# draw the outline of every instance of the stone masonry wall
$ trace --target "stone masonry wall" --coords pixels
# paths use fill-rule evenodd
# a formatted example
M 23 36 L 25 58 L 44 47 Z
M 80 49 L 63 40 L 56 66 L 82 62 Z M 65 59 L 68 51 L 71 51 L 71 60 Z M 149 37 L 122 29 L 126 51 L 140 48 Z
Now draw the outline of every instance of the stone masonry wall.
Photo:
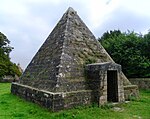
M 150 90 L 150 78 L 129 78 L 130 82 L 135 85 L 138 85 L 139 89 L 141 89 Z
M 35 103 L 40 105 L 53 111 L 58 111 L 64 109 L 66 109 L 81 105 L 87 105 L 92 103 L 92 96 L 91 92 L 93 91 L 87 90 L 77 91 L 65 93 L 62 92 L 56 93 L 51 92 L 43 90 L 40 90 L 36 88 L 32 88 L 32 87 L 16 83 L 12 83 L 11 92 L 13 94 L 18 95 L 18 96 L 23 98 L 27 100 Z

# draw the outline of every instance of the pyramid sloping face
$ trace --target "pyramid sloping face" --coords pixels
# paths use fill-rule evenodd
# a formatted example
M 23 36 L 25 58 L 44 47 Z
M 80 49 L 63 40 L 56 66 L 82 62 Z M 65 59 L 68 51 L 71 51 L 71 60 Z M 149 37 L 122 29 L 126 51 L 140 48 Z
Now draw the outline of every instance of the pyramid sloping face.
M 34 57 L 26 69 L 24 73 L 21 78 L 20 83 L 23 84 L 31 86 L 37 88 L 49 91 L 56 92 L 76 91 L 77 90 L 88 90 L 88 86 L 86 85 L 86 81 L 84 71 L 84 66 L 89 63 L 102 62 L 114 62 L 94 36 L 88 28 L 78 16 L 76 11 L 75 11 L 71 8 L 69 8 L 65 13 L 56 26 Z

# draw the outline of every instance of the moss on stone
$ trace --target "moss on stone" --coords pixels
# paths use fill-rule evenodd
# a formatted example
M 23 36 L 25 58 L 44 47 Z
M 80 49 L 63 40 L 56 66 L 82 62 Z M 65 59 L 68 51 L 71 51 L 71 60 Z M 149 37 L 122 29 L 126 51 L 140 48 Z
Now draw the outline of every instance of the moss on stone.
M 96 58 L 92 57 L 87 57 L 89 58 L 85 59 L 85 65 L 89 64 L 96 63 Z

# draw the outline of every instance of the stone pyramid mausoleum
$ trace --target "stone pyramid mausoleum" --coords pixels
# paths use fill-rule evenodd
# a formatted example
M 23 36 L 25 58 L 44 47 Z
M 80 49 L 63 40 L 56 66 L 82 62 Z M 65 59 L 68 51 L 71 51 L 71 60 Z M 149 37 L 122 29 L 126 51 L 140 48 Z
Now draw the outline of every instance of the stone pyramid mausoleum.
M 92 33 L 85 24 L 80 18 L 77 14 L 77 12 L 70 7 L 64 14 L 53 30 L 47 38 L 32 60 L 29 64 L 18 82 L 13 82 L 11 88 L 11 92 L 25 99 L 41 105 L 52 110 L 52 111 L 56 111 L 80 105 L 86 105 L 90 104 L 95 103 L 102 105 L 108 102 L 123 102 L 133 96 L 138 97 L 138 87 L 130 83 L 121 70 L 121 66 L 115 63 L 99 42 L 96 39 Z

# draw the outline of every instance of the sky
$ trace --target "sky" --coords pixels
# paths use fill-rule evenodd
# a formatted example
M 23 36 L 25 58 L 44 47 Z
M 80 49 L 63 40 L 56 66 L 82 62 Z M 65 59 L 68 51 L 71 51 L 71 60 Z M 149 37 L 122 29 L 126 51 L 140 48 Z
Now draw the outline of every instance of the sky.
M 128 30 L 143 34 L 147 33 L 150 28 L 150 0 L 0 0 L 0 32 L 4 33 L 11 42 L 10 45 L 14 47 L 14 48 L 10 55 L 12 62 L 16 63 L 20 63 L 21 67 L 25 69 L 29 63 L 40 47 L 46 39 L 57 23 L 68 8 L 68 7 L 72 7 L 77 12 L 80 17 L 93 33 L 95 36 L 97 38 L 102 36 L 104 32 L 112 30 L 120 30 L 124 32 Z

